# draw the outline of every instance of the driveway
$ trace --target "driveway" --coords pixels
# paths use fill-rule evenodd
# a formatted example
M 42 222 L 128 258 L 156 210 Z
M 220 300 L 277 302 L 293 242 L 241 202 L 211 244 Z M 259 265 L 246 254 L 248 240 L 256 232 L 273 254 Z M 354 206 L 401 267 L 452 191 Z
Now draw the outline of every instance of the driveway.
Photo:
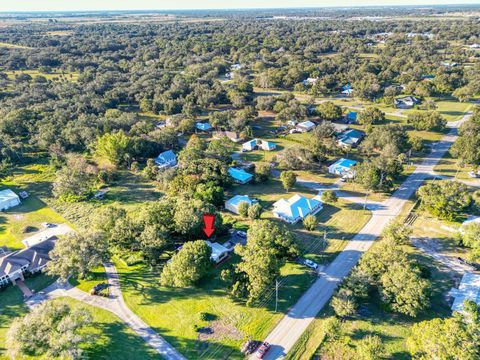
M 387 224 L 398 216 L 408 200 L 423 183 L 433 172 L 433 168 L 446 153 L 457 137 L 457 127 L 469 116 L 465 116 L 461 121 L 449 124 L 452 130 L 433 146 L 431 152 L 396 191 L 386 200 L 382 202 L 380 207 L 372 207 L 372 218 L 357 235 L 348 243 L 344 249 L 326 269 L 270 333 L 265 340 L 273 346 L 264 358 L 268 360 L 282 358 L 289 352 L 316 316 L 329 300 L 333 294 L 337 286 L 358 262 L 364 252 L 368 250 L 380 235 Z M 251 359 L 256 358 L 252 355 Z
M 68 296 L 92 306 L 98 307 L 111 312 L 117 316 L 123 321 L 136 333 L 141 337 L 164 358 L 170 360 L 183 360 L 185 359 L 181 354 L 134 313 L 125 304 L 121 290 L 119 276 L 113 263 L 105 263 L 104 265 L 109 286 L 109 298 L 90 295 L 74 287 L 67 282 L 58 281 L 54 283 L 27 300 L 26 303 L 30 308 L 37 306 L 47 300 L 55 298 Z
M 60 224 L 53 227 L 48 228 L 33 235 L 22 240 L 22 243 L 28 248 L 48 239 L 55 236 L 60 236 L 74 231 L 69 225 L 65 224 Z

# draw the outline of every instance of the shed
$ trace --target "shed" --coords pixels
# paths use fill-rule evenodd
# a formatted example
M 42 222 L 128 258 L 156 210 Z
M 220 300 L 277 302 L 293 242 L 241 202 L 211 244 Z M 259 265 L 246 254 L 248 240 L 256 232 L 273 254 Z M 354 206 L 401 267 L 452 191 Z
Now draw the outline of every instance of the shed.
M 228 257 L 229 253 L 229 249 L 218 243 L 213 243 L 209 241 L 206 241 L 207 245 L 211 248 L 212 252 L 211 256 L 211 260 L 217 264 L 221 263 L 224 260 Z
M 0 191 L 0 211 L 4 211 L 15 206 L 20 205 L 21 201 L 19 196 L 11 190 L 10 189 L 7 189 Z
M 197 129 L 201 131 L 209 131 L 213 128 L 212 127 L 208 122 L 197 122 L 196 125 L 196 129 Z
M 253 175 L 240 168 L 239 168 L 232 167 L 228 169 L 228 174 L 232 177 L 234 181 L 241 184 L 245 184 L 249 182 L 253 179 Z

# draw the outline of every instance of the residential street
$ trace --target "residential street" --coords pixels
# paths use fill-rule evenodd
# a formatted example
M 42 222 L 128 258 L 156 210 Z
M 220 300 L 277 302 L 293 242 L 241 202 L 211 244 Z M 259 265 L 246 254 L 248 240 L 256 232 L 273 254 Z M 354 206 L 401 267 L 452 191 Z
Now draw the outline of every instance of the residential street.
M 26 303 L 29 307 L 34 307 L 49 299 L 68 296 L 92 306 L 95 306 L 111 312 L 116 315 L 141 337 L 164 358 L 170 360 L 184 360 L 185 358 L 165 340 L 126 306 L 121 291 L 118 273 L 112 263 L 105 263 L 104 265 L 109 285 L 109 290 L 110 294 L 109 298 L 90 295 L 67 283 L 56 282 L 51 285 L 27 300 Z
M 267 337 L 265 341 L 269 342 L 272 346 L 264 359 L 278 359 L 288 353 L 318 313 L 329 300 L 338 284 L 351 270 L 357 263 L 364 252 L 368 250 L 381 233 L 386 225 L 393 219 L 398 216 L 407 201 L 424 181 L 432 176 L 433 169 L 438 162 L 445 154 L 453 143 L 457 136 L 457 128 L 469 115 L 468 113 L 462 120 L 449 124 L 451 131 L 432 147 L 432 151 L 395 192 L 379 206 L 371 206 L 372 218 L 356 236 L 349 242 L 345 248 L 325 270 L 316 281 L 282 319 Z

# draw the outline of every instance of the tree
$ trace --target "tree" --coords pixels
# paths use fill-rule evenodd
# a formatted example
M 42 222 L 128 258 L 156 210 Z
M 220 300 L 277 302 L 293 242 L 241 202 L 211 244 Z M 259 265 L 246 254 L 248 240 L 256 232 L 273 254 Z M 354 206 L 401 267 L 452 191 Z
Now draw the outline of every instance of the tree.
M 385 121 L 385 113 L 375 107 L 367 107 L 367 108 L 359 113 L 357 119 L 359 123 L 366 126 L 370 125 L 374 125 L 382 123 Z
M 247 298 L 247 304 L 251 304 L 260 298 L 279 275 L 280 269 L 288 258 L 292 258 L 299 255 L 299 249 L 294 235 L 284 226 L 279 225 L 273 222 L 264 220 L 254 220 L 248 231 L 248 243 L 244 246 L 237 246 L 234 252 L 241 256 L 241 261 L 231 276 L 232 288 L 231 293 L 235 296 Z
M 242 201 L 238 206 L 238 211 L 241 216 L 245 218 L 248 216 L 249 207 L 250 207 L 249 203 L 244 201 Z
M 48 274 L 60 277 L 65 280 L 71 275 L 83 279 L 88 273 L 93 268 L 100 265 L 109 258 L 109 244 L 105 237 L 99 233 L 79 233 L 75 232 L 59 238 L 56 243 L 54 248 L 49 254 L 51 260 L 47 266 L 47 270 Z
M 331 304 L 334 311 L 336 315 L 342 318 L 354 315 L 356 311 L 357 305 L 355 299 L 352 295 L 352 293 L 349 289 L 345 288 L 341 288 L 332 299 Z
M 463 124 L 461 126 L 459 130 L 459 136 L 453 145 L 451 149 L 451 153 L 456 157 L 462 160 L 466 163 L 475 166 L 480 166 L 480 148 L 478 145 L 480 142 L 480 121 L 475 121 L 476 117 L 472 117 L 470 120 Z M 480 115 L 478 118 L 480 119 Z
M 186 287 L 194 285 L 210 271 L 212 264 L 210 257 L 212 252 L 210 248 L 205 241 L 201 240 L 194 241 L 185 243 L 178 253 L 173 256 L 170 263 L 166 264 L 162 271 L 160 281 L 163 286 L 182 287 Z
M 107 160 L 116 166 L 122 165 L 127 162 L 129 158 L 132 144 L 131 140 L 122 130 L 116 132 L 110 133 L 106 133 L 98 138 L 95 148 L 98 156 Z
M 408 119 L 408 123 L 412 124 L 413 127 L 417 130 L 431 131 L 433 130 L 437 131 L 441 131 L 445 129 L 447 122 L 441 115 L 441 114 L 436 111 L 429 111 L 427 112 L 419 112 L 409 115 Z
M 72 310 L 68 305 L 55 301 L 48 301 L 36 307 L 29 313 L 23 317 L 15 319 L 7 332 L 6 341 L 9 356 L 13 359 L 17 359 L 27 357 L 41 357 L 47 359 L 57 358 L 68 359 L 84 359 L 81 345 L 88 342 L 91 337 L 85 330 L 92 322 L 92 318 L 89 312 L 85 309 L 81 308 Z
M 462 227 L 462 232 L 461 238 L 463 245 L 471 249 L 468 255 L 469 260 L 473 262 L 480 262 L 480 223 L 472 222 Z
M 321 198 L 323 202 L 328 203 L 335 203 L 338 201 L 338 197 L 335 191 L 331 190 L 326 190 L 322 192 Z
M 478 317 L 478 308 L 476 304 L 466 300 L 465 307 L 465 314 L 455 313 L 452 317 L 440 318 L 436 318 L 418 323 L 413 325 L 410 337 L 407 340 L 407 346 L 410 353 L 414 358 L 431 359 L 456 359 L 463 360 L 478 359 L 480 356 L 480 348 L 478 345 L 480 329 L 480 323 Z
M 255 168 L 255 178 L 257 182 L 263 182 L 268 181 L 271 176 L 271 172 L 272 166 L 268 163 L 259 163 Z
M 322 119 L 329 120 L 335 120 L 339 119 L 342 115 L 342 110 L 340 106 L 336 105 L 332 102 L 331 101 L 327 101 L 322 103 L 316 109 L 318 114 Z
M 94 183 L 94 178 L 97 173 L 96 167 L 90 164 L 81 156 L 72 154 L 66 157 L 66 164 L 61 169 L 57 171 L 53 186 L 53 195 L 57 198 L 63 201 L 79 201 L 86 200 L 91 193 Z
M 410 236 L 413 230 L 408 226 L 398 221 L 391 221 L 385 228 L 382 233 L 382 238 L 393 243 L 397 245 L 407 245 L 410 241 Z
M 262 211 L 262 208 L 260 204 L 259 203 L 255 203 L 248 208 L 248 217 L 253 220 L 255 219 L 259 219 L 261 215 Z
M 315 230 L 317 224 L 317 220 L 315 216 L 310 214 L 303 219 L 303 224 L 306 230 L 311 231 Z
M 287 192 L 295 185 L 297 178 L 295 173 L 291 171 L 283 171 L 280 175 L 280 179 L 282 183 L 282 185 Z
M 380 337 L 376 335 L 367 335 L 360 340 L 356 346 L 356 352 L 360 360 L 380 360 L 385 358 L 385 346 L 382 341 Z
M 423 206 L 433 215 L 443 219 L 452 220 L 463 212 L 471 203 L 472 199 L 470 194 L 469 194 L 467 186 L 461 183 L 453 181 L 437 181 L 437 182 L 426 184 L 419 188 L 417 192 L 418 196 L 421 201 Z

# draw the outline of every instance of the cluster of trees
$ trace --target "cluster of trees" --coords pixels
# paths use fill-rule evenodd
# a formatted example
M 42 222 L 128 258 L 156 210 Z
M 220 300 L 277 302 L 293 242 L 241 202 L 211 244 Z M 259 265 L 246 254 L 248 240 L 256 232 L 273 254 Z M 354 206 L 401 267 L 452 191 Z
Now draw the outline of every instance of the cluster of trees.
M 478 145 L 480 142 L 480 107 L 476 106 L 473 111 L 472 115 L 469 120 L 462 124 L 459 130 L 459 138 L 456 140 L 451 149 L 451 153 L 458 159 L 465 164 L 471 165 L 476 171 L 480 166 L 480 148 Z
M 468 187 L 462 183 L 454 181 L 435 181 L 422 186 L 418 189 L 417 194 L 423 207 L 428 210 L 431 214 L 442 219 L 452 220 L 462 214 L 472 203 L 472 197 L 468 190 Z
M 383 234 L 383 239 L 371 250 L 365 254 L 350 275 L 346 278 L 333 298 L 331 303 L 334 310 L 339 317 L 353 316 L 360 302 L 367 300 L 374 290 L 382 304 L 392 311 L 414 317 L 429 307 L 430 281 L 423 276 L 422 271 L 416 262 L 402 247 L 409 239 L 410 229 L 403 225 L 395 222 L 388 226 Z
M 441 131 L 445 129 L 447 122 L 441 115 L 441 114 L 435 111 L 429 111 L 425 112 L 417 112 L 408 116 L 408 123 L 412 125 L 416 130 L 433 131 Z
M 284 226 L 268 220 L 254 220 L 248 231 L 248 241 L 246 245 L 237 245 L 234 252 L 241 257 L 241 261 L 234 267 L 223 270 L 221 275 L 224 280 L 231 284 L 231 294 L 235 297 L 247 300 L 247 304 L 251 305 L 269 291 L 275 280 L 279 277 L 281 268 L 285 263 L 287 259 L 292 259 L 296 257 L 300 254 L 300 249 L 294 235 Z
M 472 222 L 462 227 L 462 232 L 460 238 L 461 244 L 466 247 L 470 249 L 468 254 L 468 258 L 470 261 L 480 263 L 480 223 Z
M 403 163 L 407 157 L 407 153 L 412 146 L 406 130 L 403 126 L 395 125 L 389 126 L 380 126 L 374 127 L 368 137 L 364 140 L 360 146 L 360 151 L 365 155 L 366 159 L 356 167 L 356 172 L 355 181 L 368 190 L 373 191 L 385 191 L 391 189 L 396 179 L 400 176 L 403 170 Z
M 459 313 L 455 312 L 452 317 L 442 318 L 437 318 L 421 322 L 413 325 L 411 334 L 407 341 L 407 345 L 410 353 L 414 358 L 435 359 L 475 359 L 480 358 L 480 349 L 479 345 L 480 335 L 480 323 L 479 310 L 477 305 L 474 301 L 466 300 L 464 306 L 464 313 Z
M 83 346 L 92 340 L 92 334 L 85 329 L 92 324 L 92 315 L 85 309 L 72 309 L 68 305 L 53 301 L 48 301 L 36 307 L 29 313 L 23 317 L 16 318 L 8 330 L 6 338 L 6 344 L 10 358 L 14 359 L 25 358 L 40 358 L 51 359 L 55 358 L 64 359 L 81 359 L 85 357 Z

